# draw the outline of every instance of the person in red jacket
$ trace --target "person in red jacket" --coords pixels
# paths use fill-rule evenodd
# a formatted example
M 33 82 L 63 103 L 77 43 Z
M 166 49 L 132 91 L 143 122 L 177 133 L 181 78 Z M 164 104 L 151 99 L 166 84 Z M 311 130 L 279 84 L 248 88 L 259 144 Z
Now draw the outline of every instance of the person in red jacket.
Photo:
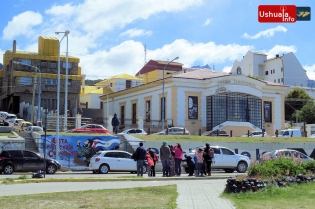
M 149 152 L 149 150 L 147 150 L 145 158 L 146 159 L 148 163 L 146 167 L 147 167 L 148 177 L 151 177 L 151 167 L 154 166 L 154 162 L 152 157 L 151 156 Z
M 181 164 L 183 152 L 182 148 L 180 143 L 177 143 L 173 148 L 173 150 L 175 154 L 174 156 L 175 160 L 175 172 L 177 176 L 180 176 L 181 174 Z

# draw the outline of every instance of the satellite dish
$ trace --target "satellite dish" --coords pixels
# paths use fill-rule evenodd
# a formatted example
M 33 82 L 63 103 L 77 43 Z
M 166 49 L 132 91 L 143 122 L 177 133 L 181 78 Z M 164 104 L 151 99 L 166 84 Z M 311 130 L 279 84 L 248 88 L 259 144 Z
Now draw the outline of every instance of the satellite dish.
M 3 68 L 3 66 L 1 62 L 0 64 L 0 70 L 4 69 Z

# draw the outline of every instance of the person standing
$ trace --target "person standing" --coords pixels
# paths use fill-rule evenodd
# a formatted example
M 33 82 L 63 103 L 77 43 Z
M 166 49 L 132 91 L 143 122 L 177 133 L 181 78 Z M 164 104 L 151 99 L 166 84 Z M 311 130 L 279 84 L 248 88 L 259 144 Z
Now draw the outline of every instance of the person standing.
M 203 177 L 203 173 L 202 166 L 204 161 L 203 154 L 203 150 L 204 149 L 201 148 L 197 149 L 196 154 L 198 166 L 198 176 Z
M 146 158 L 146 151 L 144 147 L 143 148 L 143 143 L 141 142 L 140 141 L 139 146 L 136 150 L 137 162 L 137 176 L 143 176 L 143 171 L 144 161 Z
M 111 124 L 113 127 L 113 133 L 117 134 L 118 130 L 118 129 L 120 122 L 118 118 L 116 113 L 115 113 L 113 118 L 112 119 Z
M 206 165 L 206 169 L 207 169 L 206 171 L 209 177 L 210 175 L 211 177 L 211 170 L 212 158 L 210 156 L 210 144 L 208 143 L 206 143 L 206 146 L 204 150 L 204 158 Z
M 173 148 L 174 153 L 175 153 L 174 157 L 175 161 L 175 172 L 177 176 L 180 176 L 181 174 L 181 164 L 183 152 L 181 151 L 183 151 L 180 143 L 177 143 Z
M 152 157 L 151 156 L 149 152 L 149 148 L 146 153 L 146 156 L 145 157 L 148 163 L 146 167 L 147 167 L 148 177 L 151 177 L 151 167 L 154 166 L 154 162 Z
M 152 165 L 150 169 L 151 171 L 151 176 L 155 177 L 155 168 L 156 164 L 158 161 L 158 157 L 155 152 L 154 149 L 150 148 L 149 149 L 149 153 L 152 159 L 153 159 L 153 164 L 154 162 L 153 167 Z
M 162 163 L 163 171 L 163 176 L 161 177 L 168 177 L 169 175 L 170 164 L 169 160 L 171 156 L 171 154 L 169 146 L 167 145 L 167 141 L 163 141 L 163 143 L 161 147 L 160 148 L 160 158 Z

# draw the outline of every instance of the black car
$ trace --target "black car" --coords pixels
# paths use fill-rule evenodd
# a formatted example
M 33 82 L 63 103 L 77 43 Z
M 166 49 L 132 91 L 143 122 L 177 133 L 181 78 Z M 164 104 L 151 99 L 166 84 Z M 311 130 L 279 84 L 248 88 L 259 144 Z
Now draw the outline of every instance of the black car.
M 208 131 L 203 133 L 202 135 L 205 136 L 220 136 L 229 137 L 229 135 L 226 131 L 222 130 L 215 130 L 211 131 Z
M 46 166 L 45 169 L 47 174 L 53 174 L 58 170 L 61 168 L 61 164 L 57 161 L 56 160 L 47 158 L 45 159 L 37 153 L 31 151 L 23 150 L 3 150 L 0 155 L 0 173 L 8 174 L 12 174 L 15 171 L 33 172 L 35 171 L 44 170 L 44 162 L 46 162 Z

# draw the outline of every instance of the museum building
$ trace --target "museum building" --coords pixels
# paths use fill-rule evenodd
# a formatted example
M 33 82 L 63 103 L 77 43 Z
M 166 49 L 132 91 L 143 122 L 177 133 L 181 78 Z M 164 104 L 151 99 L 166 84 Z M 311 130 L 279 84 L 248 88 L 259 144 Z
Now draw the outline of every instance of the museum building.
M 201 128 L 201 132 L 220 129 L 228 132 L 232 131 L 233 136 L 239 136 L 244 134 L 248 131 L 261 131 L 263 128 L 271 137 L 278 130 L 284 129 L 285 125 L 284 116 L 284 101 L 285 93 L 289 87 L 281 84 L 257 79 L 244 75 L 240 67 L 229 73 L 208 69 L 202 69 L 173 75 L 164 79 L 164 90 L 165 106 L 164 110 L 165 126 L 178 126 L 187 128 L 191 134 L 197 134 Z M 111 113 L 117 113 L 121 121 L 121 125 L 131 128 L 134 127 L 139 127 L 139 121 L 143 121 L 144 130 L 150 127 L 151 130 L 162 131 L 161 121 L 162 117 L 163 78 L 155 81 L 150 82 L 127 89 L 100 96 L 103 101 L 104 107 L 104 116 L 108 110 Z

